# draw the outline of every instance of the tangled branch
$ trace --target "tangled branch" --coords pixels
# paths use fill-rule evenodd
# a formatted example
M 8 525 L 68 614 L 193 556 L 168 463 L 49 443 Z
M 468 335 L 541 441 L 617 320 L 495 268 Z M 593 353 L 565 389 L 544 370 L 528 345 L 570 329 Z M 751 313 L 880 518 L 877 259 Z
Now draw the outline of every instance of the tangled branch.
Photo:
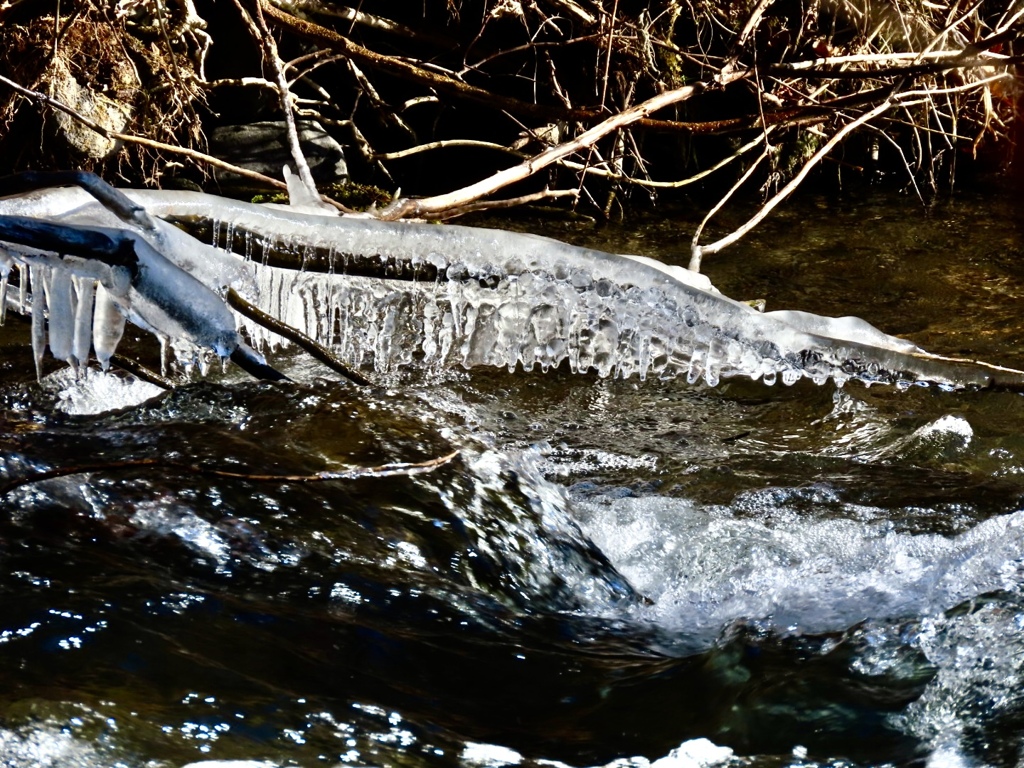
M 858 0 L 813 0 L 798 7 L 770 0 L 744 5 L 670 0 L 640 5 L 592 0 L 434 0 L 402 7 L 377 1 L 329 4 L 294 0 L 238 0 L 238 23 L 254 37 L 259 53 L 247 72 L 224 77 L 206 65 L 211 41 L 189 0 L 156 0 L 152 19 L 147 4 L 129 2 L 117 28 L 127 52 L 148 34 L 166 57 L 164 84 L 178 110 L 191 110 L 204 127 L 218 123 L 196 94 L 224 99 L 253 85 L 275 97 L 299 177 L 307 190 L 317 182 L 303 161 L 295 118 L 314 121 L 347 147 L 354 176 L 408 192 L 369 214 L 388 219 L 411 217 L 449 218 L 478 210 L 559 197 L 606 211 L 642 190 L 646 200 L 700 185 L 702 198 L 712 192 L 722 204 L 742 188 L 763 195 L 764 209 L 749 225 L 702 247 L 703 224 L 694 241 L 694 264 L 742 236 L 841 149 L 845 166 L 861 168 L 866 175 L 898 177 L 922 196 L 952 183 L 957 163 L 993 151 L 1009 155 L 1020 97 L 1024 0 L 909 6 L 900 0 L 868 5 Z M 0 123 L 16 121 L 27 99 L 41 111 L 56 110 L 110 141 L 176 157 L 176 167 L 230 170 L 267 186 L 284 187 L 261 174 L 212 156 L 183 135 L 177 144 L 146 134 L 144 121 L 115 127 L 53 85 L 58 74 L 14 68 L 1 81 L 16 98 L 0 99 Z M 0 31 L 0 44 L 44 45 L 44 28 L 70 29 L 70 20 L 39 16 Z M 99 19 L 96 0 L 68 0 L 66 12 Z M 89 96 L 98 86 L 72 68 L 70 75 Z

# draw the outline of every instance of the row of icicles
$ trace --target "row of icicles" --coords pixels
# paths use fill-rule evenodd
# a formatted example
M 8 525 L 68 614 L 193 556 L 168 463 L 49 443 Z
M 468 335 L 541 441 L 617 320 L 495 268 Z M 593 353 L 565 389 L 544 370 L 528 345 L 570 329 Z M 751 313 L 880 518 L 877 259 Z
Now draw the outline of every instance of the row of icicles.
M 91 347 L 102 369 L 108 370 L 111 359 L 124 333 L 126 318 L 111 294 L 102 282 L 93 277 L 75 275 L 70 270 L 16 262 L 9 254 L 0 251 L 0 324 L 4 323 L 9 302 L 23 314 L 31 313 L 31 336 L 37 376 L 42 378 L 42 361 L 47 344 L 53 357 L 69 364 L 79 373 L 83 373 L 88 365 Z M 14 269 L 18 271 L 18 296 L 9 298 L 9 280 Z

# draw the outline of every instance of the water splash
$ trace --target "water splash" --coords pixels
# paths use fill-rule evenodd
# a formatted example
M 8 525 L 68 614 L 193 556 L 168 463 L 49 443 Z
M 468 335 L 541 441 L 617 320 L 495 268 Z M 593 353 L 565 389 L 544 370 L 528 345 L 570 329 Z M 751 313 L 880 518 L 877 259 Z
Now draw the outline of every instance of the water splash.
M 813 520 L 774 512 L 766 519 L 738 515 L 728 507 L 703 508 L 684 500 L 649 497 L 578 502 L 583 529 L 636 588 L 654 599 L 654 606 L 634 608 L 637 618 L 671 628 L 695 648 L 711 646 L 725 628 L 736 622 L 754 622 L 781 635 L 840 631 L 866 620 L 937 614 L 993 589 L 1019 591 L 1024 584 L 1024 511 L 986 520 L 957 536 L 897 533 L 887 521 L 868 522 L 846 519 Z
M 1024 712 L 1024 607 L 1019 599 L 981 599 L 939 616 L 925 618 L 908 633 L 910 647 L 921 652 L 937 673 L 918 699 L 894 719 L 895 724 L 926 742 L 936 755 L 968 755 L 963 764 L 973 764 L 972 753 L 983 759 L 989 747 L 986 731 L 1001 720 L 1019 719 Z

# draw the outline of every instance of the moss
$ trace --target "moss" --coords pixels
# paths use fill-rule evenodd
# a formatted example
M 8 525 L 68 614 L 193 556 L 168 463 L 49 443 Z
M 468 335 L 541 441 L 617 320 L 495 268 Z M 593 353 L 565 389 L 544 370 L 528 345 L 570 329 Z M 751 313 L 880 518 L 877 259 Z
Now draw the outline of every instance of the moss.
M 322 190 L 322 192 L 343 205 L 356 210 L 364 210 L 375 206 L 379 207 L 389 204 L 394 198 L 393 194 L 377 186 L 348 181 L 331 184 Z
M 268 203 L 285 204 L 289 204 L 289 198 L 287 192 L 275 192 L 271 193 L 260 193 L 255 195 L 251 198 L 251 202 L 255 204 L 263 204 Z
M 353 210 L 365 210 L 374 206 L 381 207 L 390 203 L 394 199 L 392 194 L 376 186 L 346 181 L 334 183 L 318 188 L 321 193 Z M 251 202 L 256 203 L 278 203 L 285 204 L 289 202 L 288 194 L 282 191 L 258 194 L 252 197 Z

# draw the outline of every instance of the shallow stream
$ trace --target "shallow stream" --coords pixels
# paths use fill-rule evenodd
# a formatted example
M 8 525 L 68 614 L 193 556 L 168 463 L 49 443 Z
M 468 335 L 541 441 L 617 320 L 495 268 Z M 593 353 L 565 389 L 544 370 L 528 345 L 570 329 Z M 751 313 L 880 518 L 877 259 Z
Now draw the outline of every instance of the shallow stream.
M 36 386 L 27 329 L 11 321 L 0 333 L 0 484 L 43 469 L 89 465 L 91 471 L 18 486 L 0 499 L 0 763 L 6 766 L 169 766 L 233 760 L 240 766 L 606 766 L 630 767 L 859 765 L 1020 766 L 1024 755 L 1024 396 L 1006 393 L 795 385 L 730 380 L 715 386 L 481 369 L 407 375 L 385 387 L 359 391 L 293 353 L 275 357 L 298 384 L 260 385 L 230 371 L 116 411 L 80 412 L 133 395 L 97 375 L 84 390 L 54 365 L 44 387 Z M 787 207 L 734 251 L 709 259 L 704 270 L 725 294 L 782 308 L 861 317 L 932 352 L 1024 367 L 1024 206 L 1012 192 L 960 196 L 925 209 L 913 199 L 882 194 L 856 202 L 814 198 Z M 601 228 L 529 219 L 502 222 L 592 247 L 682 263 L 693 223 L 681 215 Z M 456 451 L 456 459 L 429 472 L 307 483 L 224 475 L 292 475 L 431 459 Z

